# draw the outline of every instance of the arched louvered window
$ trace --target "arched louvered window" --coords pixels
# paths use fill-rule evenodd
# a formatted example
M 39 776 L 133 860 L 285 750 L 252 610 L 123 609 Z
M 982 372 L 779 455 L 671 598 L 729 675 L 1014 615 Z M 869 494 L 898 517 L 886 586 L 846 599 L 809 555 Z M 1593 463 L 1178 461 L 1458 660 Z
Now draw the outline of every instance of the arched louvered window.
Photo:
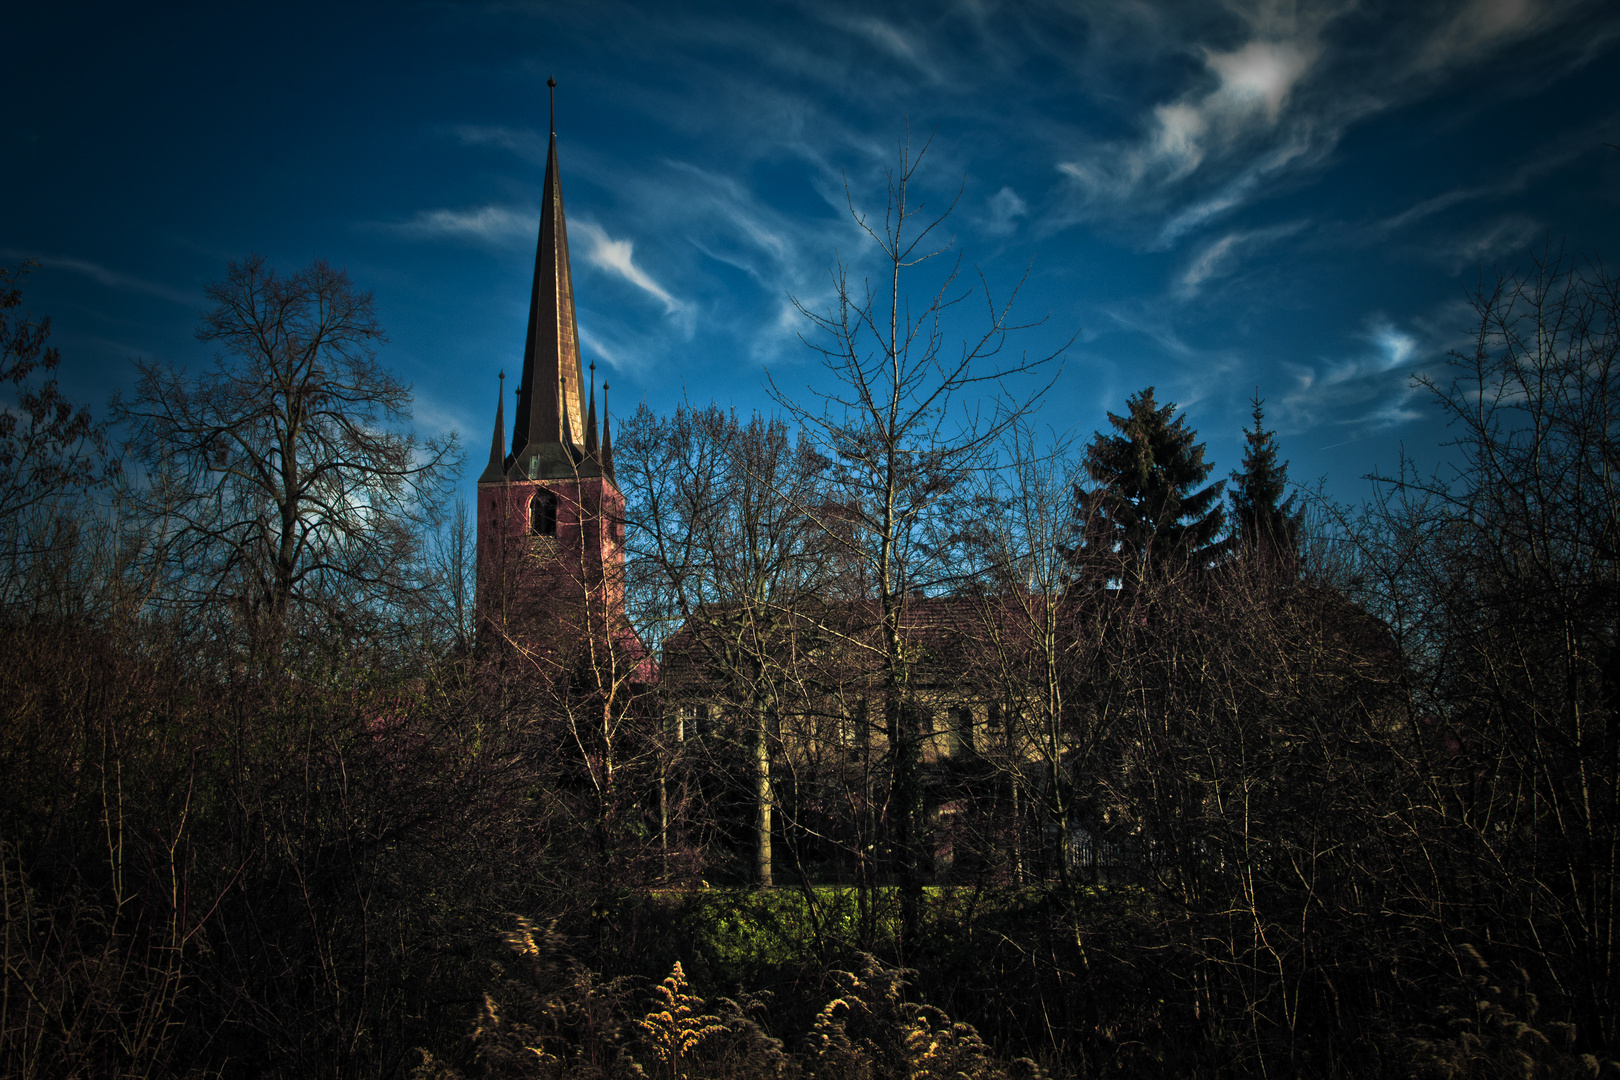
M 533 534 L 551 536 L 557 533 L 557 512 L 558 500 L 556 494 L 548 490 L 541 490 L 533 498 L 530 504 L 530 529 Z

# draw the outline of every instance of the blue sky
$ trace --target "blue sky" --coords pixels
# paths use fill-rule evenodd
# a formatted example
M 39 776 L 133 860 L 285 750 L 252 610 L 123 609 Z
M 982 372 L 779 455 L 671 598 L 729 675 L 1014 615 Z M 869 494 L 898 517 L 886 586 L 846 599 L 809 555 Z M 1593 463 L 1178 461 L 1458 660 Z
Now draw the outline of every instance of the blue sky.
M 1187 409 L 1221 475 L 1237 466 L 1248 397 L 1259 387 L 1296 481 L 1323 479 L 1340 499 L 1365 495 L 1364 475 L 1407 452 L 1431 464 L 1447 434 L 1411 380 L 1468 339 L 1467 288 L 1547 246 L 1619 259 L 1620 65 L 1620 8 L 1582 0 L 1194 3 L 754 3 L 94 4 L 56 0 L 9 11 L 0 140 L 0 260 L 38 259 L 28 306 L 53 317 L 69 389 L 100 409 L 140 357 L 199 367 L 209 354 L 193 337 L 206 284 L 253 251 L 288 271 L 324 256 L 372 291 L 390 339 L 383 358 L 416 389 L 418 429 L 463 433 L 472 482 L 487 444 L 499 370 L 515 374 L 521 355 L 545 144 L 547 75 L 558 79 L 557 124 L 582 338 L 621 415 L 640 401 L 667 411 L 683 399 L 769 409 L 762 372 L 807 395 L 820 377 L 790 300 L 825 306 L 834 262 L 877 269 L 845 206 L 882 211 L 884 170 L 903 135 L 932 140 L 920 187 L 933 208 L 961 193 L 946 232 L 1001 297 L 1028 271 L 1014 321 L 1041 321 L 1011 345 L 1038 355 L 1074 339 L 1038 419 L 1083 441 L 1144 384 Z

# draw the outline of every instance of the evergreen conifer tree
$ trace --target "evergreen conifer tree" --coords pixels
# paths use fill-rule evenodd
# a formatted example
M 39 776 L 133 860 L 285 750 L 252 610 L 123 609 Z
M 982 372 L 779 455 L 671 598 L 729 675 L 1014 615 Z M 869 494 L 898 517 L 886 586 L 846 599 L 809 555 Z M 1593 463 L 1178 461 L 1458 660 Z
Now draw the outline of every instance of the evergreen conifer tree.
M 1231 493 L 1234 546 L 1241 551 L 1259 551 L 1275 557 L 1287 565 L 1292 565 L 1296 557 L 1296 538 L 1304 512 L 1295 510 L 1296 495 L 1281 499 L 1288 485 L 1287 461 L 1279 462 L 1275 434 L 1264 427 L 1263 401 L 1257 394 L 1252 400 L 1254 426 L 1245 431 L 1246 446 L 1241 469 L 1230 474 L 1233 485 Z
M 1213 558 L 1226 516 L 1221 501 L 1224 481 L 1200 487 L 1214 468 L 1204 460 L 1205 447 L 1172 402 L 1159 406 L 1151 386 L 1128 399 L 1126 415 L 1107 414 L 1117 434 L 1097 433 L 1085 449 L 1084 470 L 1096 486 L 1075 491 L 1082 529 L 1081 545 L 1075 555 L 1082 563 L 1109 556 L 1137 572 L 1172 559 L 1200 566 Z

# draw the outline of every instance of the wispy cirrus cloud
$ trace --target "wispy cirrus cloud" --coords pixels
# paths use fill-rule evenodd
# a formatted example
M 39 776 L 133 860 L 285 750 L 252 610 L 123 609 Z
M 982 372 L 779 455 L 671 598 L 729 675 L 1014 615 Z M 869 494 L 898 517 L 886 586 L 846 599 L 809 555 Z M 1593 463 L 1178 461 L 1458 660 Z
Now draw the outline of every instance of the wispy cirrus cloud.
M 1368 243 L 1380 243 L 1409 231 L 1415 227 L 1456 207 L 1474 203 L 1504 200 L 1521 194 L 1534 182 L 1565 167 L 1581 156 L 1607 151 L 1606 145 L 1620 139 L 1620 113 L 1615 113 L 1596 123 L 1563 132 L 1537 146 L 1517 164 L 1504 163 L 1503 171 L 1488 182 L 1447 190 L 1423 199 L 1393 214 L 1374 221 L 1363 229 L 1360 239 Z
M 1199 294 L 1207 283 L 1229 273 L 1233 265 L 1249 253 L 1276 241 L 1296 234 L 1307 225 L 1303 220 L 1263 228 L 1231 231 L 1203 247 L 1182 272 L 1176 282 L 1173 291 L 1180 299 L 1189 299 Z
M 1246 39 L 1230 48 L 1178 36 L 1197 32 L 1166 27 L 1167 35 L 1155 43 L 1161 51 L 1199 58 L 1202 69 L 1173 99 L 1139 106 L 1136 137 L 1087 146 L 1083 155 L 1059 161 L 1056 168 L 1075 184 L 1085 204 L 1116 207 L 1147 197 L 1149 203 L 1163 202 L 1177 188 L 1214 173 L 1217 189 L 1197 196 L 1172 221 L 1160 243 L 1173 242 L 1179 234 L 1241 203 L 1260 179 L 1309 153 L 1311 141 L 1299 118 L 1300 108 L 1290 108 L 1298 88 L 1315 74 L 1323 54 L 1322 31 L 1336 13 L 1325 5 L 1306 3 L 1286 8 L 1266 7 L 1240 17 Z
M 209 302 L 202 293 L 179 289 L 141 277 L 115 270 L 96 262 L 72 257 L 9 249 L 0 249 L 0 259 L 13 262 L 32 261 L 45 268 L 65 270 L 80 275 L 108 288 L 145 294 L 185 306 L 204 307 Z
M 1367 29 L 1374 13 L 1330 0 L 1301 0 L 1295 4 L 1234 3 L 1221 8 L 1222 16 L 1201 18 L 1173 9 L 1145 22 L 1149 33 L 1138 33 L 1139 64 L 1182 65 L 1183 74 L 1157 100 L 1145 101 L 1128 86 L 1119 86 L 1119 120 L 1134 133 L 1101 139 L 1080 137 L 1054 164 L 1071 189 L 1061 220 L 1157 223 L 1149 247 L 1166 248 L 1276 189 L 1279 184 L 1327 161 L 1351 125 L 1428 95 L 1458 71 L 1517 49 L 1516 59 L 1539 56 L 1547 75 L 1579 66 L 1598 51 L 1593 42 L 1619 32 L 1611 19 L 1585 36 L 1547 33 L 1593 10 L 1595 0 L 1467 0 L 1397 7 L 1377 14 L 1377 31 Z M 1119 19 L 1134 6 L 1124 3 L 1093 8 L 1092 20 Z
M 454 126 L 451 130 L 453 134 L 464 146 L 491 146 L 508 152 L 530 162 L 543 165 L 548 151 L 549 136 L 535 129 L 484 124 L 464 124 Z
M 1460 233 L 1446 243 L 1433 246 L 1428 250 L 1433 259 L 1447 266 L 1449 272 L 1456 273 L 1522 254 L 1546 236 L 1546 227 L 1538 220 L 1527 215 L 1511 213 L 1483 223 L 1480 227 Z
M 522 243 L 533 243 L 537 234 L 539 211 L 496 204 L 461 209 L 439 208 L 419 211 L 408 221 L 370 226 L 410 239 L 425 240 L 451 240 L 501 248 L 510 247 Z
M 683 327 L 702 313 L 707 329 L 722 331 L 741 345 L 741 355 L 755 362 L 771 360 L 796 341 L 802 322 L 786 298 L 795 296 L 815 308 L 826 298 L 826 270 L 835 260 L 835 249 L 846 243 L 851 254 L 859 250 L 859 240 L 846 214 L 826 218 L 806 215 L 776 204 L 765 190 L 738 175 L 677 160 L 665 160 L 662 169 L 642 174 L 619 174 L 605 179 L 618 204 L 628 209 L 620 213 L 638 233 L 636 266 L 644 243 L 650 263 L 662 269 L 658 277 L 682 281 Z M 746 277 L 740 282 L 732 270 Z
M 1424 45 L 1418 59 L 1420 68 L 1449 68 L 1490 53 L 1498 46 L 1555 23 L 1574 5 L 1549 2 L 1545 0 L 1469 0 L 1452 10 Z
M 1321 358 L 1315 365 L 1287 364 L 1283 367 L 1294 383 L 1278 400 L 1275 418 L 1280 430 L 1360 431 L 1385 429 L 1418 419 L 1421 414 L 1413 405 L 1420 392 L 1411 379 L 1421 366 L 1443 351 L 1443 343 L 1432 340 L 1420 327 L 1400 325 L 1382 314 L 1370 316 L 1361 335 L 1365 348 L 1349 356 Z
M 863 13 L 830 11 L 823 15 L 827 22 L 854 35 L 907 65 L 933 82 L 943 81 L 943 74 L 928 54 L 922 38 L 898 26 L 892 21 Z
M 574 235 L 585 238 L 588 246 L 584 254 L 589 264 L 619 277 L 661 302 L 667 315 L 673 315 L 683 311 L 686 305 L 672 295 L 634 261 L 633 241 L 613 238 L 595 222 L 577 219 L 573 224 Z

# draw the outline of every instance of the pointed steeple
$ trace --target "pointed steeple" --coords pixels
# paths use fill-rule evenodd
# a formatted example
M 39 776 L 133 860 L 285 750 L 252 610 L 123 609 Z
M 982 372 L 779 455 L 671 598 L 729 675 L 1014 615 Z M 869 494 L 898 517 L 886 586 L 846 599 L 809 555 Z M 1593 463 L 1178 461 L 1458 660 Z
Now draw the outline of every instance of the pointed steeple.
M 596 458 L 598 450 L 596 409 L 594 387 L 595 366 L 594 361 L 590 366 L 590 390 L 589 409 L 586 423 L 585 442 L 585 451 L 588 458 Z
M 610 426 L 610 421 L 608 413 L 608 384 L 604 383 L 602 429 L 602 436 L 599 457 L 601 467 L 605 476 L 616 484 L 612 461 L 612 448 Z
M 500 482 L 504 479 L 505 465 L 504 389 L 504 371 L 500 371 L 497 409 L 489 462 L 478 483 Z
M 535 475 L 534 455 L 561 460 L 560 449 L 576 460 L 584 450 L 575 434 L 585 425 L 580 392 L 583 381 L 555 129 L 555 79 L 547 79 L 552 92 L 550 140 L 543 184 L 542 207 L 523 365 L 518 391 L 518 413 L 515 419 L 512 448 L 515 467 L 520 475 Z

